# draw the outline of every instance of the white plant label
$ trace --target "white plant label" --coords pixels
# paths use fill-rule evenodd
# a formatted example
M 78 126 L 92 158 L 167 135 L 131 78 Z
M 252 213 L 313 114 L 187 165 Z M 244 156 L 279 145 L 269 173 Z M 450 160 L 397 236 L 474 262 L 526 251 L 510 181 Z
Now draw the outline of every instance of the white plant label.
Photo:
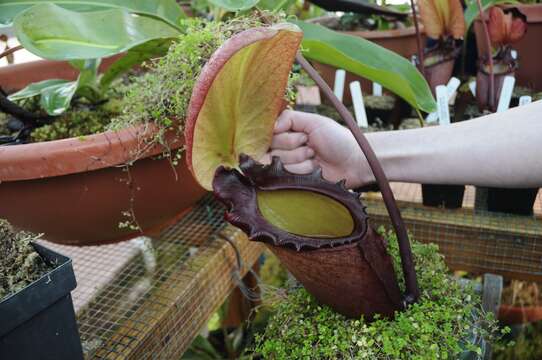
M 427 123 L 434 123 L 438 121 L 438 113 L 436 112 L 435 112 L 428 114 L 428 115 L 425 120 L 426 120 Z
M 532 100 L 531 96 L 521 96 L 519 99 L 519 106 L 523 106 L 531 103 L 532 101 Z
M 437 109 L 439 121 L 439 125 L 450 125 L 450 117 L 448 103 L 448 92 L 447 87 L 443 85 L 436 86 Z
M 476 83 L 475 81 L 471 81 L 468 85 L 471 92 L 474 97 L 476 97 Z
M 365 128 L 369 127 L 368 126 L 368 122 L 364 104 L 361 86 L 359 80 L 354 82 L 350 83 L 350 90 L 354 107 L 355 116 L 357 121 L 358 126 Z
M 338 69 L 336 72 L 335 76 L 334 87 L 334 93 L 337 98 L 342 102 L 343 98 L 344 90 L 345 83 L 346 71 L 342 69 Z
M 504 79 L 499 100 L 496 113 L 499 113 L 508 110 L 510 103 L 511 98 L 515 83 L 515 78 L 512 76 L 506 76 Z
M 447 85 L 446 84 L 448 94 L 449 104 L 453 105 L 457 91 L 461 83 L 459 79 L 455 77 L 452 77 L 449 81 Z
M 375 96 L 382 96 L 382 87 L 379 83 L 375 82 L 373 82 L 372 87 L 372 94 Z

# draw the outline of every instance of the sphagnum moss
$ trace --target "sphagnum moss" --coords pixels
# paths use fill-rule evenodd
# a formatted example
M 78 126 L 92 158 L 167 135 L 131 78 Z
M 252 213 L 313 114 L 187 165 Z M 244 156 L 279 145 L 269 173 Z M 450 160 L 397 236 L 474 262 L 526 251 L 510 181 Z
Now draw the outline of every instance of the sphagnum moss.
M 412 246 L 421 294 L 421 300 L 403 312 L 398 312 L 393 320 L 385 319 L 377 319 L 369 324 L 362 319 L 348 319 L 325 306 L 319 305 L 314 298 L 303 289 L 299 288 L 291 291 L 287 299 L 276 306 L 276 311 L 264 333 L 257 337 L 255 352 L 267 359 L 386 359 L 455 359 L 459 353 L 467 349 L 477 352 L 482 351 L 470 339 L 474 334 L 490 340 L 497 332 L 496 323 L 491 314 L 484 313 L 480 304 L 480 298 L 471 287 L 464 287 L 451 277 L 436 245 L 427 245 L 414 242 Z M 391 232 L 388 236 L 390 252 L 397 270 L 401 269 L 397 244 L 395 237 Z M 404 290 L 404 283 L 399 275 L 400 286 Z
M 33 248 L 31 241 L 36 240 L 39 236 L 24 232 L 16 232 L 6 220 L 0 219 L 0 301 L 5 297 L 20 290 L 45 274 L 50 268 Z

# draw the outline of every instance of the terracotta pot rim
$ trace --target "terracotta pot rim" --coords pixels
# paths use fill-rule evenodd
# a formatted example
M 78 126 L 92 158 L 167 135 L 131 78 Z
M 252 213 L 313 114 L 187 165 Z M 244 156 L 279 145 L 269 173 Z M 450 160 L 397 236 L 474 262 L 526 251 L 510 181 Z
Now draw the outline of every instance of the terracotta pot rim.
M 0 182 L 39 179 L 79 173 L 132 163 L 137 160 L 160 154 L 165 150 L 164 145 L 156 144 L 149 145 L 148 141 L 157 133 L 157 127 L 152 124 L 143 124 L 138 126 L 129 127 L 116 131 L 108 131 L 91 135 L 37 143 L 0 147 Z M 177 149 L 184 145 L 184 137 L 172 130 L 165 134 L 165 139 L 168 147 L 172 150 Z

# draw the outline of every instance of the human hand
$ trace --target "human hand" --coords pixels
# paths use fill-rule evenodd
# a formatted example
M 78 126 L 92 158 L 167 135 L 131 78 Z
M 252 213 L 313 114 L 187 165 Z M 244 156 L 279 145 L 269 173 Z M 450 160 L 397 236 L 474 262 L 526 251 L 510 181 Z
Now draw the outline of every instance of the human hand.
M 287 171 L 298 174 L 306 174 L 315 170 L 318 166 L 322 168 L 324 178 L 334 182 L 345 179 L 348 187 L 355 188 L 373 181 L 373 176 L 367 165 L 366 160 L 350 131 L 333 120 L 320 115 L 289 110 L 284 110 L 275 123 L 274 134 L 270 150 L 262 160 L 265 163 L 269 163 L 272 156 L 279 156 Z

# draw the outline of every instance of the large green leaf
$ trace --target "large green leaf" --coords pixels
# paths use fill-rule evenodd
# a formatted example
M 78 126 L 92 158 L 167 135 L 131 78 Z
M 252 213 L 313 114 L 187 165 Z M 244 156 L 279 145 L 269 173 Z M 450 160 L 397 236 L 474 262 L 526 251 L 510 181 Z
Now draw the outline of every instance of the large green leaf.
M 15 101 L 33 97 L 41 94 L 42 91 L 47 88 L 61 84 L 65 84 L 70 83 L 70 81 L 61 79 L 50 79 L 39 82 L 33 83 L 24 88 L 17 92 L 12 94 L 8 97 L 10 101 Z
M 296 190 L 277 190 L 273 191 L 258 191 L 257 196 L 258 208 L 265 219 L 273 225 L 292 234 L 308 237 L 342 237 L 350 235 L 354 229 L 354 222 L 352 216 L 347 208 L 337 201 L 327 196 L 308 191 Z
M 106 10 L 104 9 L 117 8 L 125 9 L 137 14 L 155 17 L 164 21 L 175 27 L 179 27 L 179 19 L 187 17 L 175 0 L 78 0 L 2 0 L 0 3 L 0 26 L 10 25 L 14 20 L 17 15 L 33 6 L 48 3 L 53 3 L 67 9 L 80 12 Z
M 133 14 L 123 9 L 112 9 L 103 11 L 79 13 L 49 3 L 35 6 L 16 17 L 14 25 L 17 36 L 22 45 L 31 52 L 41 57 L 54 60 L 88 59 L 106 57 L 125 51 L 133 47 L 154 39 L 172 38 L 178 36 L 179 32 L 165 23 L 152 18 Z
M 156 56 L 161 56 L 166 53 L 171 43 L 171 39 L 155 39 L 137 46 L 131 49 L 120 59 L 111 65 L 103 75 L 100 81 L 100 87 L 104 90 L 109 87 L 112 81 L 129 70 L 136 65 L 140 64 Z
M 436 111 L 436 104 L 426 81 L 420 72 L 406 59 L 388 50 L 362 38 L 338 33 L 321 26 L 300 21 L 292 21 L 303 30 L 304 34 L 302 45 L 302 50 L 305 56 L 311 59 L 343 69 L 368 79 L 379 83 L 402 98 L 415 108 L 428 112 Z
M 73 81 L 65 84 L 60 84 L 52 86 L 42 90 L 41 95 L 40 101 L 40 105 L 49 115 L 56 116 L 61 114 L 66 111 L 69 107 L 72 99 L 78 87 L 78 81 Z
M 207 0 L 212 4 L 221 8 L 234 12 L 246 10 L 251 8 L 255 6 L 260 0 Z
M 479 15 L 479 11 L 476 0 L 471 0 L 467 2 L 467 6 L 464 12 L 465 21 L 466 25 L 466 30 L 467 32 L 473 22 Z M 512 0 L 481 0 L 482 7 L 484 11 L 493 6 L 501 4 L 514 4 L 519 2 Z

